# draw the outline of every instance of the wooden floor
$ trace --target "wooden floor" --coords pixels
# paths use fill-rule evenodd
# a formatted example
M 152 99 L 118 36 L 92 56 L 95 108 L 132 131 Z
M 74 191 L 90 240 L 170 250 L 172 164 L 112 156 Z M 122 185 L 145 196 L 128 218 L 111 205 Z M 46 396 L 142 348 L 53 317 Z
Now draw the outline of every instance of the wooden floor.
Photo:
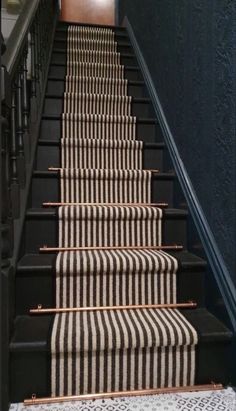
M 106 25 L 115 25 L 115 0 L 61 0 L 61 20 L 66 21 L 86 23 Z

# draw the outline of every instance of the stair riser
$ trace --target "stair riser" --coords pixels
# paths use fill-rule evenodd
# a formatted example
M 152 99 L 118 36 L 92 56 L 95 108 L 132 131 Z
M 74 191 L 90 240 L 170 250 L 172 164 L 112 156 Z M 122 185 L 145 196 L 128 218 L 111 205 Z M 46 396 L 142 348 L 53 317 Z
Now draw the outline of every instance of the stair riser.
M 58 98 L 54 98 L 54 95 L 51 99 L 51 97 L 46 97 L 44 103 L 44 115 L 50 116 L 51 115 L 61 115 L 62 112 L 64 112 L 64 98 L 62 97 Z M 140 102 L 132 101 L 131 106 L 131 114 L 132 116 L 149 118 L 153 118 L 153 110 L 151 106 L 148 102 Z M 94 112 L 93 114 L 100 114 L 95 112 Z
M 118 43 L 124 44 L 129 44 L 130 46 L 131 47 L 129 38 L 124 30 L 122 33 L 119 29 L 119 31 L 115 31 L 115 41 Z M 62 43 L 64 43 L 65 45 L 67 38 L 67 30 L 56 30 L 55 34 L 54 43 L 57 42 L 61 44 Z
M 38 397 L 50 396 L 50 382 L 49 378 L 50 368 L 50 356 L 48 351 L 37 351 L 29 352 L 15 352 L 11 354 L 11 402 L 19 402 L 26 398 L 30 398 L 33 393 L 37 393 Z M 227 367 L 228 353 L 230 349 L 230 343 L 222 341 L 224 342 L 215 343 L 214 348 L 212 344 L 204 343 L 199 344 L 197 348 L 196 365 L 197 367 L 196 384 L 200 384 L 209 383 L 210 381 L 219 382 L 223 384 L 228 382 L 227 375 Z
M 47 116 L 54 115 L 60 116 L 63 111 L 64 113 L 64 99 L 63 97 L 59 98 L 52 98 L 46 97 L 44 101 L 44 109 L 43 113 Z M 131 115 L 134 116 L 139 117 L 152 118 L 153 116 L 153 111 L 151 105 L 148 103 L 137 102 L 133 101 L 131 105 Z M 96 114 L 98 113 L 94 113 L 92 114 Z
M 50 94 L 56 96 L 62 96 L 64 92 L 65 88 L 65 82 L 61 80 L 48 80 L 46 92 L 46 94 Z M 128 84 L 128 89 L 127 94 L 130 96 L 138 98 L 146 96 L 145 95 L 144 85 L 132 85 Z
M 126 53 L 131 53 L 132 51 L 131 45 L 125 41 L 121 38 L 118 38 L 114 40 L 117 41 L 117 52 Z M 66 42 L 66 38 L 65 40 L 61 40 L 58 38 L 56 38 L 54 42 L 54 48 L 59 49 L 63 50 L 61 51 L 66 51 L 67 44 Z
M 110 28 L 115 34 L 115 36 L 120 36 L 128 40 L 127 32 L 125 27 L 109 25 L 105 25 L 94 24 L 80 23 L 72 22 L 74 23 L 69 22 L 59 21 L 56 30 L 56 36 L 60 34 L 60 35 L 64 35 L 67 33 L 68 27 L 69 26 L 72 24 L 78 26 L 100 28 Z
M 47 170 L 49 166 L 61 167 L 61 150 L 59 145 L 57 146 L 40 145 L 37 150 L 37 154 L 36 158 L 35 169 L 40 170 Z M 163 149 L 153 149 L 144 148 L 143 153 L 143 169 L 157 169 L 161 171 L 163 170 Z
M 45 177 L 41 176 L 34 176 L 32 183 L 32 208 L 41 207 L 43 202 L 52 201 L 57 202 L 60 198 L 59 177 L 52 174 Z M 173 180 L 158 180 L 154 178 L 152 181 L 152 203 L 162 202 L 166 202 L 171 207 L 173 203 Z
M 29 313 L 29 309 L 34 308 L 41 304 L 45 307 L 55 307 L 55 270 L 54 266 L 51 270 L 47 270 L 40 272 L 35 270 L 24 272 L 21 271 L 16 277 L 16 315 L 26 315 Z M 197 302 L 198 307 L 203 306 L 204 302 L 204 273 L 196 271 L 190 274 L 180 270 L 177 276 L 177 302 L 185 302 L 191 300 Z
M 63 50 L 66 50 L 67 44 L 67 32 L 61 33 L 63 32 L 56 32 L 54 42 L 53 44 L 54 48 L 59 48 Z M 132 51 L 132 47 L 128 38 L 123 35 L 118 34 L 117 36 L 116 34 L 114 39 L 117 44 L 129 48 L 129 51 L 133 52 Z
M 118 41 L 125 42 L 129 42 L 129 37 L 125 28 L 121 27 L 114 26 L 110 26 L 115 35 L 115 40 Z M 55 34 L 55 39 L 59 39 L 59 38 L 64 40 L 67 38 L 68 26 L 72 24 L 69 22 L 60 22 L 60 23 L 56 29 Z M 89 24 L 90 27 L 100 28 L 109 28 L 109 26 L 102 27 L 99 25 L 91 25 Z M 73 25 L 84 26 L 88 26 L 87 24 L 73 23 Z
M 64 53 L 56 51 L 55 51 L 52 53 L 51 60 L 51 64 L 65 64 L 66 66 L 67 58 L 66 52 Z M 127 56 L 123 55 L 128 53 L 123 53 L 123 50 L 120 59 L 120 64 L 122 65 L 133 66 L 137 66 L 137 62 L 135 56 Z M 91 62 L 92 62 L 94 63 L 95 62 L 91 60 Z
M 25 253 L 29 254 L 32 253 L 38 253 L 40 247 L 44 245 L 51 247 L 58 247 L 58 221 L 56 216 L 45 216 L 42 214 L 39 216 L 28 216 L 25 223 L 25 238 L 24 242 L 25 246 Z M 186 219 L 176 219 L 174 220 L 165 218 L 163 221 L 163 229 L 162 234 L 163 240 L 163 244 L 179 244 L 185 246 L 186 242 Z M 38 233 L 36 238 L 35 233 Z
M 154 123 L 144 123 L 138 122 L 136 125 L 136 136 L 137 140 L 141 140 L 145 142 L 155 142 L 162 141 L 160 126 Z M 60 140 L 62 138 L 61 121 L 60 119 L 44 118 L 41 122 L 40 139 Z
M 61 65 L 59 66 L 51 64 L 49 70 L 49 76 L 59 77 L 60 79 L 64 79 L 64 78 L 66 75 L 66 67 L 65 65 Z M 139 69 L 133 69 L 125 68 L 124 73 L 124 78 L 128 80 L 143 80 L 142 75 Z

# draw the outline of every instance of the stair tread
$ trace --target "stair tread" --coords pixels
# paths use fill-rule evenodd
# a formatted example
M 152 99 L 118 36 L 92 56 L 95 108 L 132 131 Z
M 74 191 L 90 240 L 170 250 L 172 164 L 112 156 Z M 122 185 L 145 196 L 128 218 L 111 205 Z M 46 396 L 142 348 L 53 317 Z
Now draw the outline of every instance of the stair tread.
M 57 28 L 55 34 L 54 41 L 59 41 L 65 42 L 65 36 L 62 35 L 62 33 L 65 34 L 66 30 L 64 29 Z M 129 40 L 129 37 L 125 30 L 120 32 L 115 32 L 115 40 L 117 40 L 117 36 L 118 37 L 122 39 L 122 38 L 128 40 Z M 119 27 L 118 29 L 120 29 Z
M 128 85 L 143 85 L 141 86 L 145 85 L 144 81 L 140 80 L 128 80 Z M 48 76 L 48 81 L 61 81 L 65 82 L 65 78 L 62 79 L 58 77 L 54 76 Z
M 110 28 L 113 30 L 118 29 L 124 31 L 126 34 L 126 28 L 122 26 L 118 25 L 104 25 L 87 23 L 83 23 L 59 21 L 56 28 L 56 32 L 60 31 L 63 32 L 67 31 L 67 28 L 69 25 L 78 26 L 94 27 L 101 28 Z M 127 36 L 128 38 L 128 35 Z
M 57 212 L 55 208 L 48 208 L 50 207 L 45 208 L 41 207 L 43 208 L 29 208 L 26 213 L 26 217 L 46 216 L 51 216 L 53 217 L 57 215 Z M 188 215 L 188 211 L 186 210 L 170 208 L 168 208 L 163 210 L 164 214 L 164 216 L 169 217 L 187 217 Z
M 131 103 L 150 103 L 151 101 L 151 99 L 147 97 L 132 97 Z M 64 99 L 64 93 L 60 94 L 62 95 L 50 94 L 45 94 L 45 98 L 52 99 Z M 90 93 L 65 93 L 68 94 L 78 94 L 93 95 L 94 97 L 94 94 Z M 113 95 L 108 95 L 106 96 L 110 97 Z M 125 96 L 123 97 L 127 97 L 129 96 Z M 96 94 L 95 95 L 96 97 Z
M 144 148 L 157 149 L 162 149 L 166 147 L 165 143 L 163 142 L 153 142 L 151 143 L 147 142 L 143 142 L 143 144 Z M 38 141 L 38 144 L 42 146 L 43 145 L 47 145 L 57 146 L 61 145 L 61 144 L 60 140 L 53 140 L 40 138 Z M 138 141 L 140 140 L 135 140 Z
M 125 70 L 134 71 L 140 71 L 140 68 L 137 66 L 131 65 L 133 66 L 124 65 L 122 64 L 120 65 L 125 67 Z M 52 63 L 51 61 L 50 66 L 65 67 L 68 65 L 65 63 Z M 92 64 L 90 63 L 85 63 L 88 64 Z
M 61 48 L 55 47 L 52 49 L 52 53 L 65 54 L 67 54 L 67 49 L 65 48 Z M 136 58 L 135 54 L 133 53 L 123 52 L 118 50 L 117 53 L 119 53 L 121 57 Z M 123 43 L 119 43 L 119 46 L 124 46 L 122 45 L 129 46 L 131 45 L 129 44 Z M 66 44 L 66 39 L 65 42 Z M 116 53 L 115 51 L 114 53 Z
M 57 254 L 25 254 L 19 261 L 17 267 L 17 273 L 28 272 L 32 272 L 32 271 L 42 273 L 46 271 L 47 272 L 51 271 Z M 180 251 L 176 252 L 170 252 L 171 255 L 177 257 L 182 269 L 197 268 L 205 268 L 207 264 L 206 261 L 196 255 L 191 253 L 187 251 Z
M 154 124 L 158 124 L 158 122 L 156 118 L 145 118 L 137 117 L 136 120 L 136 122 L 141 123 Z M 61 120 L 62 116 L 50 114 L 50 115 L 43 114 L 42 117 L 42 119 L 53 120 Z
M 57 171 L 39 170 L 34 170 L 33 175 L 35 177 L 48 177 L 46 176 L 53 178 L 58 176 L 58 172 Z M 175 177 L 175 173 L 173 172 L 156 172 L 155 174 L 155 178 L 159 178 L 161 179 L 166 178 L 171 179 Z
M 14 334 L 13 334 L 10 346 L 11 351 L 49 351 L 50 348 L 48 342 L 49 339 L 53 316 L 51 315 L 47 315 L 43 316 L 20 316 L 16 317 L 15 322 Z M 198 332 L 199 339 L 199 343 L 204 342 L 229 341 L 232 337 L 232 332 L 220 321 L 204 308 L 200 308 L 198 309 L 181 311 Z
M 185 316 L 198 332 L 199 336 L 204 338 L 208 342 L 212 341 L 212 342 L 221 340 L 228 340 L 232 338 L 233 334 L 221 321 L 212 314 L 205 308 L 201 308 L 193 310 L 182 310 Z

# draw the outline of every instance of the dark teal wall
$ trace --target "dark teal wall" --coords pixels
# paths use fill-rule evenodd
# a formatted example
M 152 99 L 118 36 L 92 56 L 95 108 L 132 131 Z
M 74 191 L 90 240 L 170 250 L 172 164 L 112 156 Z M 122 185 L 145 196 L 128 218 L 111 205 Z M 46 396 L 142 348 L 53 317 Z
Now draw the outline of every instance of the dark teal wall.
M 120 24 L 127 15 L 149 69 L 179 151 L 201 205 L 232 278 L 236 285 L 236 143 L 235 128 L 236 106 L 236 4 L 234 0 L 119 0 Z

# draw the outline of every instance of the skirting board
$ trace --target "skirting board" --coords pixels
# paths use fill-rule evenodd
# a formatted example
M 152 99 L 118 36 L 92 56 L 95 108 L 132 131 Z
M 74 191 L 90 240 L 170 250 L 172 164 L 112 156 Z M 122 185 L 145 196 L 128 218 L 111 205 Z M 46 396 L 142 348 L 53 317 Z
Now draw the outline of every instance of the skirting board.
M 220 251 L 217 245 L 212 232 L 197 197 L 194 189 L 184 165 L 182 161 L 169 126 L 164 112 L 157 94 L 152 78 L 137 41 L 131 25 L 127 17 L 125 17 L 123 23 L 127 30 L 146 85 L 152 102 L 155 113 L 160 125 L 166 145 L 168 149 L 180 184 L 184 194 L 191 214 L 201 240 L 209 263 L 222 296 L 234 331 L 236 332 L 236 289 L 231 278 Z

